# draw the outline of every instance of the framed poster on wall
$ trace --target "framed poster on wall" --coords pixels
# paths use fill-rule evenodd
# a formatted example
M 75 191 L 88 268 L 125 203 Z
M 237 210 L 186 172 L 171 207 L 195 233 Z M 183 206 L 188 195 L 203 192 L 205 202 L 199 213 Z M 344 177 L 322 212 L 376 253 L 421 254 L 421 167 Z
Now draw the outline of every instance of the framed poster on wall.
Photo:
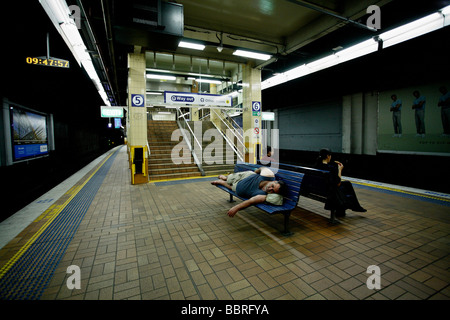
M 17 161 L 47 155 L 49 151 L 48 144 L 47 117 L 44 115 L 29 111 L 16 106 L 10 106 L 11 132 L 13 155 L 13 161 Z

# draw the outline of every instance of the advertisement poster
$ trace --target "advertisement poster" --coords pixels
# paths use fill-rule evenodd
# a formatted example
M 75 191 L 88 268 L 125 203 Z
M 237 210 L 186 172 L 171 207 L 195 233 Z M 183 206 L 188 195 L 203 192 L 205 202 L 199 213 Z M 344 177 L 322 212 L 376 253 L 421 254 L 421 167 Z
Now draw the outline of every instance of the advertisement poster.
M 449 130 L 450 102 L 450 81 L 442 83 L 436 83 L 414 87 L 403 88 L 380 92 L 379 96 L 378 115 L 378 152 L 416 154 L 424 154 L 450 156 L 450 134 Z
M 48 143 L 47 132 L 46 117 L 35 113 L 17 108 L 13 107 L 11 111 L 12 127 L 13 151 L 15 161 L 48 154 Z

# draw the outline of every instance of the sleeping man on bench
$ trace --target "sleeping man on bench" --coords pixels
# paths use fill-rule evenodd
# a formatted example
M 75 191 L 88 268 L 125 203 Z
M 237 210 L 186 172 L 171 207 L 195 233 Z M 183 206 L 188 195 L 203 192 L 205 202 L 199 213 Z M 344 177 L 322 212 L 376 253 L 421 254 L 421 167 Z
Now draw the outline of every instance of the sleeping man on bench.
M 232 217 L 240 210 L 259 203 L 268 202 L 275 205 L 283 205 L 283 195 L 287 188 L 286 184 L 282 181 L 276 181 L 274 173 L 268 168 L 264 167 L 260 167 L 254 171 L 246 171 L 234 173 L 227 176 L 223 175 L 220 175 L 218 180 L 211 182 L 211 184 L 215 185 L 219 184 L 235 192 L 238 196 L 248 199 L 233 207 L 228 211 L 228 215 Z

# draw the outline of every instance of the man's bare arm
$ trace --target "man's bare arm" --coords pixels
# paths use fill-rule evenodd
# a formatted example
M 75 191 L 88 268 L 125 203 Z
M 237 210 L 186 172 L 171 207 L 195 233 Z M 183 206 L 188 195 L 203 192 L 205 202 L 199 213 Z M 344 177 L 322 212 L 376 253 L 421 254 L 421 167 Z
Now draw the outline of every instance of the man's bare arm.
M 246 208 L 252 205 L 258 204 L 259 203 L 263 203 L 266 199 L 266 195 L 258 195 L 253 197 L 238 204 L 230 209 L 227 214 L 231 217 L 233 217 L 238 211 Z

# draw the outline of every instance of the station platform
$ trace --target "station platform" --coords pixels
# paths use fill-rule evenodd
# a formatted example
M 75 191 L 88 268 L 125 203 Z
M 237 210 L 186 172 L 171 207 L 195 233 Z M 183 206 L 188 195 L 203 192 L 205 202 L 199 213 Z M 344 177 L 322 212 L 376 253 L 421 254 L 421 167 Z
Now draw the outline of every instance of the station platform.
M 210 184 L 214 177 L 152 182 L 141 185 L 131 185 L 126 147 L 119 145 L 23 209 L 0 224 L 0 298 L 6 300 L 310 300 L 450 300 L 450 195 L 349 178 L 353 183 L 360 202 L 368 211 L 364 213 L 347 212 L 338 225 L 330 225 L 322 203 L 301 197 L 297 208 L 291 214 L 290 229 L 294 234 L 288 237 L 281 235 L 283 215 L 270 216 L 256 208 L 246 208 L 231 219 L 226 213 L 231 206 L 228 195 Z M 369 266 L 379 267 L 380 288 L 369 287 Z M 75 273 L 67 272 L 70 266 L 79 267 L 80 290 L 69 286 Z

